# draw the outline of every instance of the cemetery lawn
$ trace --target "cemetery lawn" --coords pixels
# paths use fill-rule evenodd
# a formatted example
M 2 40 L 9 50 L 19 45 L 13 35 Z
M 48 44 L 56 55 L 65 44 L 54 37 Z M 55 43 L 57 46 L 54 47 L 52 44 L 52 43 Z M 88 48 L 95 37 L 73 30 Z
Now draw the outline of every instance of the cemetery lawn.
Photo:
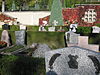
M 8 48 L 5 49 L 1 51 L 0 52 L 7 52 L 5 53 L 9 52 L 12 52 L 24 47 L 25 46 L 19 46 L 15 45 L 15 46 Z

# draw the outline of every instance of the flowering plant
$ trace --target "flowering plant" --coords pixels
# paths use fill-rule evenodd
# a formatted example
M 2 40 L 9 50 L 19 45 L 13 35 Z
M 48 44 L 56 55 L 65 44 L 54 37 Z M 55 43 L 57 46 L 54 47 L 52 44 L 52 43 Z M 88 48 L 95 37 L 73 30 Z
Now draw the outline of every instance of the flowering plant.
M 7 45 L 8 44 L 4 41 L 0 41 L 0 48 L 6 47 Z

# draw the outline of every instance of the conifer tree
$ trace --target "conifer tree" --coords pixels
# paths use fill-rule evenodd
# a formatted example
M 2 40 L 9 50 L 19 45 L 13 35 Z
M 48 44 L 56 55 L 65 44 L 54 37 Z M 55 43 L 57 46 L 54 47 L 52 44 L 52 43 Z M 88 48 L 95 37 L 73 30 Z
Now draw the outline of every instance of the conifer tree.
M 62 10 L 62 5 L 60 1 L 61 0 L 54 0 L 52 6 L 51 11 L 51 15 L 49 21 L 49 25 L 54 25 L 53 21 L 54 22 L 56 22 L 58 26 L 59 25 L 64 25 L 63 21 Z

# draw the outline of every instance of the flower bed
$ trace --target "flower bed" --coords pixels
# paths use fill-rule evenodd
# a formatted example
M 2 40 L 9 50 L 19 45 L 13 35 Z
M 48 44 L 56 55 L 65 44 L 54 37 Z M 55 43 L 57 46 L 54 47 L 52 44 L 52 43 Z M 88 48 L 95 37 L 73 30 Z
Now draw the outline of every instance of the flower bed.
M 0 41 L 0 48 L 3 48 L 7 46 L 7 43 L 3 41 Z

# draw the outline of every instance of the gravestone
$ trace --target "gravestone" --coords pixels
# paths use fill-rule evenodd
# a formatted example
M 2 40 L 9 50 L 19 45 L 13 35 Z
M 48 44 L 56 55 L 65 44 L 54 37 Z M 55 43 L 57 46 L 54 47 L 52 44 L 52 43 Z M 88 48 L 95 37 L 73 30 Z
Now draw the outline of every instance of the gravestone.
M 2 25 L 0 25 L 0 30 L 2 30 Z
M 61 28 L 56 31 L 62 32 L 66 31 L 61 27 L 59 27 Z
M 33 57 L 45 58 L 45 52 L 50 51 L 51 50 L 47 44 L 31 44 L 36 47 L 34 47 L 35 49 L 33 53 L 32 56 Z
M 48 31 L 42 26 L 40 26 L 39 29 L 39 31 Z
M 25 45 L 25 31 L 23 30 L 19 31 L 15 31 L 16 40 L 16 44 L 19 45 Z
M 10 45 L 10 39 L 9 34 L 7 30 L 3 30 L 1 36 L 1 41 L 5 41 L 7 43 L 7 47 L 11 46 Z
M 52 31 L 50 32 L 55 31 L 55 27 L 50 27 L 49 26 L 48 31 Z
M 47 21 L 43 21 L 43 26 L 49 25 L 48 24 L 48 22 Z
M 70 30 L 68 31 L 71 31 L 76 32 L 77 26 L 77 24 L 71 24 L 70 26 Z
M 100 75 L 100 53 L 95 52 L 87 49 L 75 46 L 71 47 L 70 47 L 58 49 L 51 51 L 46 52 L 45 55 L 46 71 L 46 75 L 51 75 L 49 74 L 53 75 L 52 73 L 56 73 L 54 75 Z
M 78 42 L 78 36 L 80 36 L 80 34 L 77 34 L 71 31 L 65 33 L 66 41 L 69 43 L 73 44 L 77 44 Z
M 2 24 L 2 29 L 5 30 L 9 30 L 10 28 L 8 24 L 4 24 L 3 26 Z
M 91 28 L 93 29 L 92 33 L 100 33 L 100 27 L 94 26 Z
M 20 30 L 26 30 L 26 26 L 22 25 L 20 25 Z

